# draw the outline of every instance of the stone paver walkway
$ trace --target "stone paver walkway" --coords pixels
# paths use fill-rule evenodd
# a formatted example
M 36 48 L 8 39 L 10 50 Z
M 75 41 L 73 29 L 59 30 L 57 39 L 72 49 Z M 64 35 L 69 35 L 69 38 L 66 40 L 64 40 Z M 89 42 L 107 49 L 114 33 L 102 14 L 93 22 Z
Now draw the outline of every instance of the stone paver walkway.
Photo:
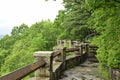
M 81 65 L 71 69 L 65 71 L 61 77 L 63 78 L 59 79 L 60 80 L 104 80 L 101 76 L 98 71 L 98 67 L 97 69 L 98 65 L 98 63 L 92 63 L 88 61 L 84 62 L 86 63 L 81 64 Z

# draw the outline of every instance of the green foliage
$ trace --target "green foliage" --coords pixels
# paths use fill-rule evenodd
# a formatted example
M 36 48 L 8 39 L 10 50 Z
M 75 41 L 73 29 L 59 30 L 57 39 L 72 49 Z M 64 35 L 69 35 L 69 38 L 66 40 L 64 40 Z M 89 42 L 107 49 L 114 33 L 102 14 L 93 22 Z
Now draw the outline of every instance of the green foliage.
M 28 26 L 26 24 L 22 24 L 22 25 L 14 27 L 12 30 L 11 34 L 13 38 L 18 39 L 20 39 L 22 34 L 28 29 Z
M 57 43 L 56 42 L 57 39 L 61 39 L 84 40 L 88 35 L 96 32 L 100 34 L 92 39 L 92 44 L 96 45 L 99 47 L 97 57 L 100 63 L 100 66 L 105 66 L 115 68 L 120 68 L 120 49 L 119 51 L 120 43 L 120 4 L 119 0 L 63 0 L 63 5 L 64 3 L 65 10 L 60 10 L 58 15 L 53 24 L 50 20 L 38 22 L 29 27 L 25 24 L 23 24 L 19 26 L 14 27 L 11 33 L 11 35 L 7 35 L 0 39 L 0 75 L 3 75 L 17 69 L 18 68 L 22 66 L 26 65 L 34 61 L 33 54 L 34 51 L 48 50 L 52 50 L 53 46 Z M 103 75 L 106 74 L 106 70 L 105 73 L 103 71 Z M 105 69 L 101 69 L 102 71 Z
M 108 72 L 109 68 L 104 66 L 104 67 L 100 65 L 99 67 L 99 71 L 104 78 L 106 80 L 111 80 L 109 74 L 109 70 Z
M 3 38 L 0 40 L 0 75 L 4 75 L 17 69 L 24 66 L 29 64 L 33 62 L 34 60 L 33 53 L 36 51 L 48 50 L 52 50 L 53 46 L 54 46 L 56 41 L 55 41 L 57 37 L 57 36 L 58 35 L 53 32 L 57 29 L 55 29 L 52 22 L 48 20 L 49 21 L 42 21 L 34 24 L 30 27 L 26 26 L 28 25 L 23 24 L 17 27 L 14 27 L 12 31 L 10 36 L 8 35 L 7 35 Z
M 91 13 L 90 11 L 83 6 L 82 5 L 86 2 L 83 0 L 76 0 L 78 1 L 72 0 L 67 1 L 69 0 L 63 0 L 64 6 L 65 6 L 65 10 L 59 12 L 59 15 L 55 22 L 59 22 L 59 24 L 56 24 L 61 27 L 62 31 L 63 32 L 59 35 L 59 39 L 70 39 L 75 40 L 73 39 L 78 40 L 76 39 L 80 40 L 84 40 L 86 36 L 92 33 L 93 32 L 88 26 L 87 21 L 88 23 L 88 18 L 90 17 Z
M 107 65 L 109 67 L 116 68 L 120 68 L 120 58 L 119 60 L 120 56 L 119 50 L 120 44 L 119 46 L 120 42 L 120 35 L 119 37 L 120 31 L 120 24 L 119 26 L 120 18 L 120 3 L 118 1 L 112 0 L 93 0 L 95 1 L 90 0 L 86 0 L 86 4 L 88 8 L 92 10 L 92 14 L 89 20 L 89 23 L 90 27 L 94 28 L 99 34 L 100 32 L 100 35 L 98 37 L 94 38 L 93 43 L 97 45 L 99 47 L 98 51 L 98 55 L 97 56 L 101 65 L 105 66 Z

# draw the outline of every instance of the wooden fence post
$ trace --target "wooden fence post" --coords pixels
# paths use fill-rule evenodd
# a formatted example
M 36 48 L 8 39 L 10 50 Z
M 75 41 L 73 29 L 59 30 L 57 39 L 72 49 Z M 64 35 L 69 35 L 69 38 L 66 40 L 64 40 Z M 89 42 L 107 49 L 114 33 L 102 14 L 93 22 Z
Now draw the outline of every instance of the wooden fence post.
M 87 42 L 85 45 L 85 50 L 87 54 L 86 57 L 87 58 L 89 51 L 89 44 Z
M 66 47 L 65 47 L 61 50 L 62 54 L 61 56 L 62 56 L 63 68 L 64 71 L 66 68 L 66 62 L 65 64 L 66 56 Z
M 83 52 L 83 45 L 81 43 L 80 48 L 80 53 L 82 56 Z
M 83 44 L 81 44 L 80 47 L 80 52 L 81 58 L 81 62 L 83 62 L 83 55 L 82 57 L 83 53 Z
M 53 77 L 54 79 L 53 72 L 53 60 L 54 56 L 53 58 L 54 53 L 52 53 L 50 57 L 50 80 L 54 80 Z
M 55 61 L 62 62 L 66 59 L 66 53 L 65 55 L 66 47 L 58 46 L 53 48 L 54 51 L 52 52 L 57 52 L 62 53 L 56 57 L 55 60 Z
M 63 63 L 66 59 L 66 52 L 65 54 L 66 50 L 66 47 L 62 47 L 60 50 L 61 54 L 60 57 L 60 59 Z

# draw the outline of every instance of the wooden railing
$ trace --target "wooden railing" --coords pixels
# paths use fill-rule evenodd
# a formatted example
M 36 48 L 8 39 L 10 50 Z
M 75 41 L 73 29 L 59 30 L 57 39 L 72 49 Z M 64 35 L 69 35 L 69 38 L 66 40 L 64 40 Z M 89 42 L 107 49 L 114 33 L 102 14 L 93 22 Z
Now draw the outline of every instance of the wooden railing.
M 41 60 L 29 65 L 19 69 L 15 71 L 4 76 L 2 76 L 1 75 L 0 80 L 20 80 L 29 74 L 35 71 L 36 70 L 41 67 L 44 67 L 46 63 L 42 58 Z
M 50 63 L 49 68 L 50 76 L 50 80 L 58 80 L 60 77 L 62 72 L 67 69 L 70 68 L 72 67 L 70 66 L 75 66 L 80 64 L 80 63 L 84 62 L 84 61 L 87 57 L 88 49 L 88 45 L 87 43 L 83 43 L 76 46 L 74 45 L 73 44 L 71 48 L 67 48 L 63 46 L 60 46 L 58 49 L 58 50 L 53 51 L 53 52 L 50 57 Z M 38 69 L 42 67 L 43 69 L 47 63 L 44 59 L 42 59 L 34 63 L 19 69 L 15 71 L 4 76 L 2 76 L 1 75 L 0 80 L 20 80 L 24 78 L 26 76 Z M 54 70 L 54 66 L 53 62 L 55 61 L 57 64 L 57 61 L 55 60 L 53 60 L 57 57 L 59 62 L 60 62 L 58 67 L 55 69 Z M 68 59 L 67 53 L 69 53 L 70 52 L 75 53 L 76 55 L 69 58 Z M 78 41 L 73 41 L 72 44 L 77 42 Z
M 82 44 L 79 45 L 75 48 L 70 48 L 66 49 L 66 47 L 61 47 L 57 49 L 59 49 L 57 52 L 57 50 L 54 52 L 52 54 L 50 58 L 50 80 L 58 80 L 60 77 L 63 71 L 69 68 L 73 68 L 71 67 L 78 65 L 83 62 L 84 62 L 87 57 L 88 49 L 88 44 L 84 43 L 85 44 L 80 45 Z M 59 61 L 61 62 L 57 68 L 55 70 L 54 68 L 53 64 L 54 66 L 53 62 L 56 57 L 59 57 L 60 60 Z M 73 56 L 69 58 L 65 58 L 67 57 L 66 54 L 70 52 L 74 52 L 77 51 L 77 55 Z

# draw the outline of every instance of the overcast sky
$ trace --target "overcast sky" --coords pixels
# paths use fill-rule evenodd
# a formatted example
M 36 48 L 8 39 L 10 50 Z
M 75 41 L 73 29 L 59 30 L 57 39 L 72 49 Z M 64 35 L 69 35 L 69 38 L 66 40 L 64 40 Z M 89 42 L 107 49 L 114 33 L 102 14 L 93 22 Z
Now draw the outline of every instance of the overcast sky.
M 18 26 L 23 23 L 24 23 L 30 26 L 31 25 L 35 23 L 36 22 L 40 22 L 38 21 L 45 20 L 49 19 L 53 21 L 54 21 L 55 18 L 58 13 L 58 10 L 64 9 L 62 3 L 61 5 L 62 1 L 63 0 L 55 0 L 57 1 L 50 0 L 47 2 L 44 1 L 46 0 L 0 0 L 0 34 L 10 34 L 11 31 L 14 26 Z

